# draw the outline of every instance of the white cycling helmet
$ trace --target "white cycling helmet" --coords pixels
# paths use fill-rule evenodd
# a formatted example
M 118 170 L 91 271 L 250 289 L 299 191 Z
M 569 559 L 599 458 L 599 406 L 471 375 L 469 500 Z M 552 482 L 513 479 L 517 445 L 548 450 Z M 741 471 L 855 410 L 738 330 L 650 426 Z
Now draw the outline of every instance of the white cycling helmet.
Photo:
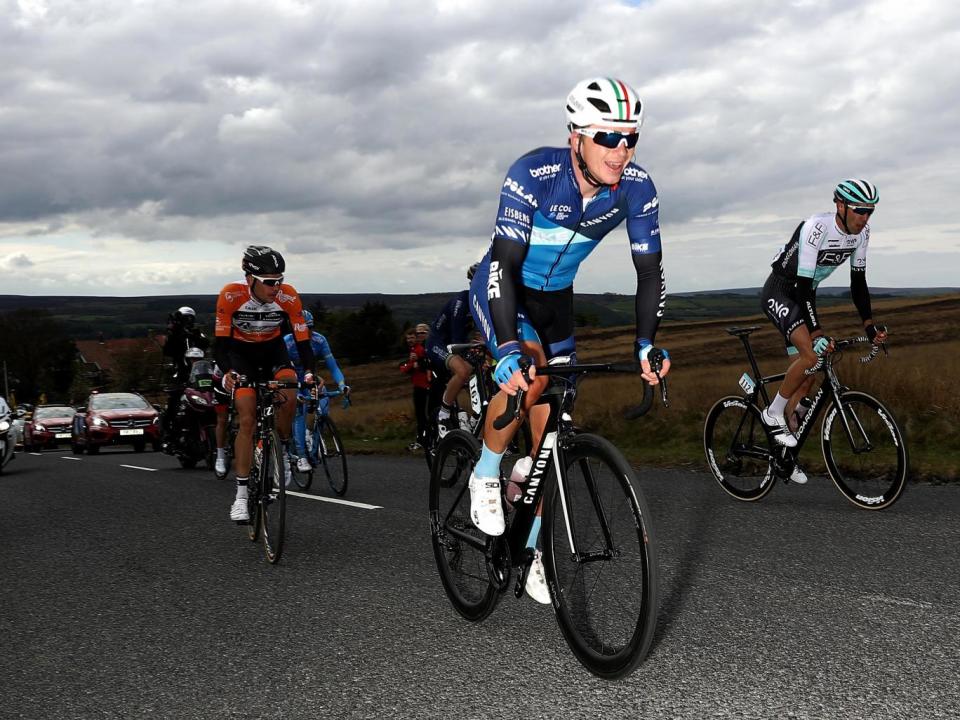
M 185 353 L 184 358 L 189 361 L 202 359 L 206 356 L 203 350 L 197 347 L 190 347 Z
M 626 131 L 635 130 L 639 131 L 643 121 L 643 105 L 635 89 L 618 78 L 596 77 L 579 82 L 569 93 L 566 102 L 566 112 L 569 129 L 594 125 L 621 127 Z

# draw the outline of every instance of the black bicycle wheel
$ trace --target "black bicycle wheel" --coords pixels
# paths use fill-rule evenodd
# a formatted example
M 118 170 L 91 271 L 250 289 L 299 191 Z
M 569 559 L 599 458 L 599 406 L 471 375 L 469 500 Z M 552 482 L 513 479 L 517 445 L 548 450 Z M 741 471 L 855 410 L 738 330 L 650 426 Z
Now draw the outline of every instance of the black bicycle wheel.
M 285 527 L 285 475 L 283 463 L 288 461 L 276 432 L 272 430 L 269 436 L 269 447 L 265 449 L 264 472 L 260 474 L 263 491 L 260 496 L 260 504 L 263 523 L 263 539 L 266 556 L 270 563 L 276 563 L 280 558 L 283 548 Z
M 430 483 L 429 506 L 433 549 L 441 581 L 447 595 L 457 612 L 466 619 L 473 622 L 481 621 L 492 612 L 500 596 L 490 579 L 487 567 L 486 551 L 489 541 L 488 537 L 473 525 L 470 515 L 469 477 L 480 450 L 480 442 L 469 433 L 455 430 L 447 434 L 439 444 Z
M 322 420 L 319 436 L 320 444 L 318 455 L 330 488 L 338 496 L 343 496 L 346 492 L 348 485 L 348 472 L 346 455 L 338 432 L 332 418 L 325 416 Z
M 758 501 L 767 495 L 775 484 L 773 461 L 769 440 L 761 419 L 759 409 L 741 396 L 732 395 L 720 399 L 708 412 L 704 427 L 704 449 L 709 469 L 724 490 L 734 498 L 744 501 Z
M 248 539 L 255 543 L 259 538 L 262 523 L 260 499 L 262 476 L 260 466 L 263 462 L 263 445 L 261 440 L 255 437 L 254 454 L 248 481 L 248 491 L 247 506 L 249 518 L 248 523 Z
M 865 393 L 847 390 L 840 396 L 839 405 L 832 403 L 827 410 L 823 423 L 821 438 L 823 454 L 829 474 L 842 494 L 857 507 L 872 510 L 888 508 L 899 499 L 906 485 L 908 470 L 908 455 L 902 434 L 891 412 L 877 399 Z
M 610 442 L 593 434 L 578 434 L 561 450 L 566 479 L 566 494 L 561 493 L 556 478 L 549 482 L 543 508 L 543 559 L 558 622 L 571 651 L 586 668 L 602 678 L 615 679 L 627 675 L 644 659 L 652 643 L 659 603 L 657 557 L 650 512 L 630 465 Z
M 428 423 L 423 440 L 424 457 L 429 471 L 432 471 L 440 439 L 436 423 L 427 421 Z
M 311 487 L 314 471 L 313 467 L 309 472 L 300 472 L 295 465 L 292 467 L 293 479 L 295 484 L 300 490 L 307 491 Z

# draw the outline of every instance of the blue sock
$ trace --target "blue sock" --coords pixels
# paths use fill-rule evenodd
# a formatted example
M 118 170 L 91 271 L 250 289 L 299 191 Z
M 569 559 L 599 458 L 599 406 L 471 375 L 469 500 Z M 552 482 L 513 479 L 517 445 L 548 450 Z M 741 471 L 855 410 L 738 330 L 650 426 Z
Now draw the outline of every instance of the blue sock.
M 481 456 L 476 465 L 475 470 L 476 477 L 494 477 L 499 478 L 500 466 L 501 459 L 504 453 L 496 453 L 488 448 L 484 442 Z
M 541 524 L 541 516 L 536 516 L 533 522 L 530 533 L 527 540 L 526 547 L 528 548 L 535 549 L 540 532 Z

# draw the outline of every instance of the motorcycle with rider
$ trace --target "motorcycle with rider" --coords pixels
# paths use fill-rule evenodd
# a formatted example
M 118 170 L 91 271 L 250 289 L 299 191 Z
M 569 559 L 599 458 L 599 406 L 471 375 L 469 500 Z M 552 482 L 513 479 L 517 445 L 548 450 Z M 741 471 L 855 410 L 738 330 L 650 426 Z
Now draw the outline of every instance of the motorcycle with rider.
M 217 453 L 215 430 L 217 419 L 215 408 L 214 390 L 216 382 L 216 370 L 213 362 L 205 358 L 204 352 L 199 348 L 189 348 L 183 356 L 190 369 L 177 407 L 171 418 L 167 434 L 168 440 L 163 447 L 164 452 L 177 457 L 183 468 L 194 468 L 202 459 L 209 469 L 213 469 Z

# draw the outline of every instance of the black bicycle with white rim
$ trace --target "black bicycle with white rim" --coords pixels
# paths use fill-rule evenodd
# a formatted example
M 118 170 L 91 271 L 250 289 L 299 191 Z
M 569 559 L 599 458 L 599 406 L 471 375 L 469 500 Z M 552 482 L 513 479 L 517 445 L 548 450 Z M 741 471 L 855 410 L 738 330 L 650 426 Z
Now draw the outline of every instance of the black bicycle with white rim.
M 503 536 L 491 537 L 478 530 L 471 521 L 469 479 L 482 447 L 479 439 L 463 430 L 451 430 L 439 443 L 431 477 L 429 505 L 433 549 L 442 584 L 457 613 L 475 623 L 488 617 L 510 585 L 513 570 L 518 572 L 513 594 L 521 598 L 535 553 L 526 544 L 542 501 L 541 541 L 546 578 L 557 621 L 572 652 L 585 667 L 598 676 L 611 679 L 626 676 L 643 660 L 652 642 L 659 603 L 657 554 L 650 511 L 632 467 L 608 440 L 577 429 L 570 418 L 578 379 L 586 374 L 637 373 L 637 363 L 618 364 L 550 365 L 536 368 L 536 375 L 552 375 L 552 382 L 539 401 L 549 405 L 549 418 L 521 497 L 506 514 L 507 527 Z M 494 425 L 502 428 L 514 420 L 523 393 L 517 393 Z
M 759 327 L 728 328 L 726 332 L 742 340 L 753 374 L 744 373 L 739 379 L 744 395 L 729 395 L 718 400 L 707 414 L 704 426 L 704 449 L 709 469 L 724 490 L 739 501 L 758 501 L 771 491 L 778 477 L 787 482 L 796 465 L 799 453 L 822 413 L 824 417 L 820 430 L 821 450 L 828 474 L 841 493 L 856 507 L 872 510 L 887 509 L 900 498 L 906 485 L 908 473 L 908 454 L 902 433 L 891 411 L 878 399 L 866 393 L 848 388 L 840 382 L 835 368 L 846 349 L 863 344 L 871 345 L 870 353 L 859 358 L 859 363 L 868 363 L 876 358 L 881 348 L 864 336 L 834 341 L 834 352 L 824 354 L 809 373 L 822 372 L 823 380 L 796 431 L 797 444 L 795 448 L 782 447 L 773 438 L 773 430 L 762 422 L 761 411 L 770 401 L 765 385 L 784 380 L 785 373 L 762 377 L 748 337 Z

